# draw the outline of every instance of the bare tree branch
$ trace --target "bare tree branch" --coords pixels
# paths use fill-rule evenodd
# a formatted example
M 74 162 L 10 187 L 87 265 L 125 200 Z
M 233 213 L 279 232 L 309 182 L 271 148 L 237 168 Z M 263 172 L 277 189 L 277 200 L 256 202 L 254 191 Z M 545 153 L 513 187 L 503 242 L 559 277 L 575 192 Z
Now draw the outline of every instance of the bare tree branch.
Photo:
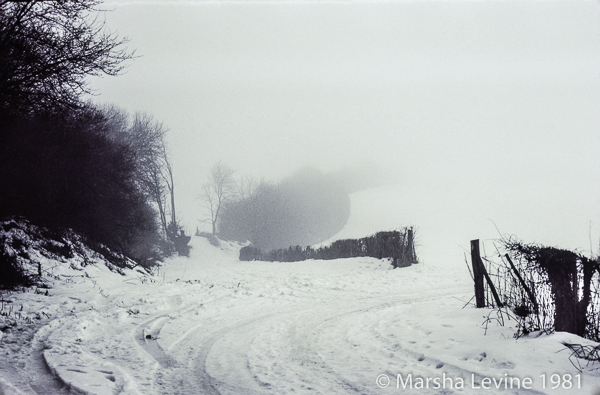
M 119 75 L 124 67 L 124 61 L 134 58 L 134 54 L 123 47 L 129 40 L 121 39 L 106 30 L 105 23 L 98 18 L 100 0 L 78 0 L 38 1 L 0 1 L 0 89 L 0 108 L 26 113 L 44 111 L 58 107 L 77 108 L 83 106 L 80 97 L 84 94 L 93 94 L 87 83 L 87 76 L 110 75 Z

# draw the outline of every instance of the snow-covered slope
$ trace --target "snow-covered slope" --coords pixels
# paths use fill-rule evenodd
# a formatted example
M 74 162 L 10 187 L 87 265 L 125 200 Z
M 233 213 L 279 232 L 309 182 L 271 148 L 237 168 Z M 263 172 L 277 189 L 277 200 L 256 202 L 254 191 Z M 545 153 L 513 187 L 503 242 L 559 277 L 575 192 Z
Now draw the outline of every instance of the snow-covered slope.
M 591 344 L 573 335 L 563 333 L 513 340 L 515 322 L 490 310 L 476 309 L 467 304 L 473 293 L 468 273 L 439 264 L 392 270 L 387 261 L 363 258 L 288 263 L 266 262 L 238 262 L 239 244 L 222 242 L 220 247 L 211 246 L 205 238 L 193 237 L 191 256 L 171 259 L 152 276 L 126 268 L 121 276 L 99 263 L 81 266 L 50 259 L 43 264 L 62 276 L 47 279 L 51 286 L 49 290 L 3 293 L 2 311 L 9 315 L 0 317 L 0 378 L 0 389 L 5 393 L 68 393 L 63 383 L 79 392 L 95 394 L 383 394 L 387 393 L 442 394 L 512 393 L 517 394 L 597 394 L 600 389 L 599 365 L 590 364 L 580 372 L 573 367 L 560 341 Z M 552 389 L 553 381 L 560 375 L 560 388 Z M 494 379 L 503 389 L 494 389 Z M 570 374 L 572 387 L 567 388 Z

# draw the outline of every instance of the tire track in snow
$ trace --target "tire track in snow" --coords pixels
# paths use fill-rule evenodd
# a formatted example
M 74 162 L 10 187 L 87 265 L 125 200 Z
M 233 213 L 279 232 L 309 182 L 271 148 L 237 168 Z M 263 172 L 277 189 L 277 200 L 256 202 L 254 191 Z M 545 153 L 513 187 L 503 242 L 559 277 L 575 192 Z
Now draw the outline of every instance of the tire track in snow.
M 156 361 L 161 367 L 172 367 L 176 365 L 176 360 L 169 356 L 165 351 L 158 343 L 158 337 L 162 329 L 169 321 L 171 315 L 178 313 L 185 313 L 199 308 L 203 305 L 201 304 L 191 306 L 187 306 L 156 315 L 140 323 L 134 330 L 133 336 L 137 344 Z
M 333 394 L 347 394 L 351 393 L 370 394 L 381 394 L 383 390 L 375 386 L 374 378 L 361 382 L 349 376 L 347 369 L 337 370 L 321 354 L 318 345 L 323 332 L 332 328 L 336 333 L 336 326 L 345 325 L 342 321 L 353 317 L 358 321 L 360 316 L 366 314 L 378 316 L 388 307 L 432 301 L 452 295 L 454 291 L 427 297 L 423 296 L 413 297 L 402 296 L 402 300 L 390 300 L 386 297 L 353 300 L 348 303 L 354 306 L 313 308 L 271 314 L 242 323 L 212 335 L 211 340 L 204 344 L 200 356 L 203 366 L 197 377 L 202 382 L 206 379 L 211 382 L 210 389 L 212 394 L 241 394 L 291 393 L 301 389 L 312 393 Z M 249 362 L 247 352 L 248 346 L 261 334 L 268 333 L 270 321 L 281 321 L 292 317 L 292 322 L 288 327 L 287 344 L 295 345 L 289 355 L 294 355 L 294 361 L 288 367 L 290 373 L 298 377 L 297 383 L 306 383 L 302 388 L 293 385 L 286 391 L 274 386 L 265 387 L 265 383 L 252 374 L 252 367 Z M 480 382 L 486 375 L 436 358 L 428 357 L 403 346 L 397 349 L 405 363 L 420 371 L 424 377 L 434 377 L 444 371 L 453 377 L 473 377 Z M 231 371 L 237 372 L 237 380 L 241 371 L 245 369 L 243 376 L 250 378 L 258 385 L 250 386 L 248 380 L 232 385 L 227 375 L 218 378 L 211 376 L 208 366 L 211 352 L 229 356 L 228 362 L 237 362 L 226 367 Z M 487 392 L 492 393 L 533 394 L 544 394 L 534 389 L 521 389 L 509 390 L 498 389 Z M 428 394 L 455 393 L 442 389 L 417 389 L 419 393 Z M 232 343 L 225 349 L 216 347 L 232 336 L 240 340 Z M 377 324 L 377 320 L 368 320 L 371 326 Z M 367 306 L 355 307 L 362 302 L 366 302 Z M 465 388 L 459 393 L 469 393 L 469 389 Z M 373 299 L 378 299 L 382 302 L 373 303 Z M 325 382 L 328 387 L 318 387 Z M 398 388 L 393 388 L 393 392 L 397 392 Z M 245 366 L 240 362 L 245 361 Z
M 196 357 L 196 362 L 193 370 L 195 382 L 200 384 L 205 393 L 213 395 L 229 393 L 236 394 L 248 394 L 265 393 L 261 387 L 261 383 L 257 381 L 249 371 L 247 363 L 237 358 L 234 362 L 238 365 L 243 364 L 243 366 L 237 366 L 242 369 L 230 370 L 237 376 L 235 381 L 239 381 L 241 375 L 246 376 L 244 381 L 247 385 L 249 383 L 255 388 L 248 388 L 248 386 L 239 386 L 226 381 L 217 379 L 209 374 L 207 368 L 208 355 L 213 349 L 216 343 L 227 336 L 245 340 L 249 332 L 256 331 L 258 327 L 257 325 L 279 315 L 278 313 L 273 313 L 258 317 L 227 327 L 221 329 L 213 333 L 204 340 L 197 352 Z M 246 350 L 245 344 L 234 349 L 238 352 Z
M 72 393 L 66 384 L 54 375 L 48 366 L 43 356 L 44 345 L 35 344 L 30 349 L 30 353 L 22 363 L 25 366 L 0 366 L 0 371 L 2 371 L 4 377 L 0 377 L 0 394 L 33 394 L 44 395 L 50 393 L 57 395 L 68 395 Z M 24 373 L 26 369 L 31 371 L 35 371 L 36 375 Z
M 315 349 L 322 341 L 323 333 L 329 329 L 338 329 L 335 333 L 339 335 L 341 331 L 335 326 L 340 326 L 341 320 L 360 322 L 359 317 L 365 313 L 372 314 L 393 306 L 403 305 L 430 300 L 434 300 L 448 295 L 440 294 L 430 297 L 408 297 L 408 295 L 401 295 L 402 300 L 395 300 L 389 301 L 390 296 L 377 298 L 387 300 L 375 305 L 370 305 L 359 308 L 354 307 L 340 313 L 339 311 L 328 315 L 328 318 L 323 319 L 323 315 L 316 320 L 312 322 L 308 320 L 302 323 L 305 328 L 292 342 L 299 345 L 299 349 L 304 353 L 306 360 L 315 361 L 314 366 L 318 368 L 314 370 L 316 376 L 325 371 L 328 375 L 333 376 L 335 382 L 339 383 L 343 392 L 334 392 L 339 394 L 354 392 L 352 393 L 371 394 L 380 394 L 382 389 L 375 386 L 375 374 L 372 379 L 367 380 L 367 384 L 357 382 L 356 377 L 353 379 L 348 378 L 351 374 L 348 373 L 348 367 L 344 367 L 341 372 L 329 363 L 326 357 L 323 357 L 323 349 Z M 447 294 L 449 295 L 456 293 L 452 291 Z M 341 323 L 342 327 L 347 324 Z M 392 296 L 393 299 L 398 296 Z
M 295 349 L 292 353 L 298 362 L 290 372 L 297 376 L 299 381 L 305 381 L 306 389 L 312 391 L 316 390 L 310 380 L 316 376 L 321 381 L 327 382 L 342 389 L 344 394 L 355 393 L 363 393 L 363 388 L 355 383 L 337 374 L 325 364 L 316 352 L 312 351 L 309 342 L 299 340 L 308 337 L 303 335 L 316 325 L 308 319 L 316 313 L 314 307 L 277 312 L 255 318 L 219 331 L 210 336 L 200 350 L 198 362 L 199 381 L 204 383 L 209 382 L 214 394 L 265 394 L 280 393 L 278 388 L 273 388 L 272 384 L 261 379 L 254 373 L 248 357 L 248 351 L 257 337 L 269 332 L 275 324 L 292 319 L 292 324 L 289 329 L 295 331 L 302 327 L 301 333 L 291 341 L 289 336 L 287 343 L 294 344 Z M 208 359 L 211 352 L 221 354 L 222 349 L 216 349 L 224 342 L 226 346 L 228 366 L 224 366 L 226 373 L 220 378 L 215 378 L 209 372 Z M 231 385 L 235 381 L 237 385 Z
M 174 386 L 170 390 L 178 394 L 196 394 L 201 389 L 201 393 L 210 395 L 225 394 L 274 394 L 265 385 L 253 375 L 247 362 L 246 354 L 252 340 L 272 322 L 281 319 L 282 315 L 296 313 L 297 309 L 288 310 L 259 315 L 248 319 L 238 318 L 232 313 L 227 317 L 211 322 L 199 324 L 189 330 L 178 339 L 169 350 L 178 355 L 188 355 L 189 362 L 187 368 L 171 369 L 171 377 L 166 379 Z M 213 352 L 225 357 L 229 366 L 223 367 L 228 371 L 221 371 L 221 378 L 213 376 L 209 371 L 208 364 L 212 360 L 209 356 Z M 218 343 L 229 343 L 224 354 L 222 347 L 218 349 Z
M 180 371 L 169 381 L 182 383 L 184 393 L 194 393 L 194 389 L 201 388 L 206 394 L 248 394 L 283 393 L 277 385 L 260 379 L 253 371 L 254 367 L 249 360 L 248 354 L 251 344 L 259 337 L 269 333 L 275 324 L 290 320 L 287 337 L 282 340 L 288 345 L 293 345 L 285 361 L 291 366 L 287 373 L 299 384 L 303 385 L 306 390 L 318 393 L 370 393 L 369 388 L 348 378 L 331 367 L 327 363 L 314 348 L 320 335 L 317 329 L 332 326 L 343 318 L 400 304 L 406 304 L 443 297 L 457 293 L 453 289 L 441 295 L 437 289 L 435 295 L 428 298 L 419 293 L 399 295 L 391 295 L 343 300 L 344 306 L 340 306 L 337 300 L 335 305 L 314 306 L 300 305 L 296 308 L 281 310 L 249 319 L 226 323 L 213 331 L 207 336 L 199 332 L 202 326 L 189 331 L 177 340 L 177 348 L 188 346 L 189 371 Z M 328 383 L 328 390 L 320 390 L 314 383 Z M 177 355 L 186 354 L 177 351 Z
M 432 378 L 439 377 L 444 373 L 454 381 L 459 377 L 463 378 L 465 383 L 475 382 L 479 385 L 484 378 L 489 378 L 490 374 L 467 368 L 443 359 L 429 356 L 421 351 L 416 351 L 410 348 L 409 344 L 416 342 L 403 339 L 404 343 L 399 339 L 383 335 L 377 331 L 377 327 L 382 321 L 389 324 L 389 320 L 381 320 L 381 315 L 387 314 L 383 312 L 378 312 L 373 309 L 364 309 L 355 313 L 367 312 L 372 318 L 364 321 L 369 324 L 356 328 L 355 332 L 370 332 L 370 338 L 380 339 L 382 344 L 377 348 L 380 354 L 387 352 L 393 355 L 393 360 L 396 366 L 410 367 L 405 373 L 413 373 L 414 377 Z M 544 393 L 535 389 L 515 388 L 491 388 L 483 391 L 490 394 L 501 393 L 543 395 Z M 412 389 L 422 394 L 447 394 L 456 393 L 449 389 L 423 388 L 425 389 Z M 481 391 L 473 390 L 471 393 L 466 383 L 464 390 L 457 389 L 458 393 L 480 395 Z M 395 382 L 400 371 L 381 371 Z M 416 303 L 412 300 L 397 304 L 390 304 L 389 307 L 397 307 L 403 305 Z M 436 297 L 420 299 L 419 302 L 433 301 L 444 296 L 443 295 Z M 366 393 L 382 394 L 383 389 L 377 388 Z M 394 385 L 389 388 L 395 394 L 404 387 L 398 388 Z M 398 327 L 397 331 L 403 334 L 408 327 Z M 338 363 L 337 371 L 347 370 Z M 338 318 L 346 320 L 351 316 L 346 314 Z M 352 340 L 360 342 L 360 339 L 350 339 L 345 340 L 350 344 Z M 434 354 L 439 355 L 439 351 L 433 350 Z M 381 311 L 387 307 L 381 304 Z M 367 355 L 364 349 L 360 355 Z M 517 377 L 508 374 L 507 378 Z M 424 337 L 417 335 L 412 338 Z M 340 325 L 346 325 L 342 321 Z M 500 374 L 499 378 L 504 377 Z
M 170 367 L 175 365 L 175 360 L 168 356 L 163 349 L 158 343 L 157 338 L 162 328 L 168 321 L 167 313 L 146 321 L 137 327 L 134 332 L 134 337 L 139 346 L 153 358 L 159 364 L 163 367 Z

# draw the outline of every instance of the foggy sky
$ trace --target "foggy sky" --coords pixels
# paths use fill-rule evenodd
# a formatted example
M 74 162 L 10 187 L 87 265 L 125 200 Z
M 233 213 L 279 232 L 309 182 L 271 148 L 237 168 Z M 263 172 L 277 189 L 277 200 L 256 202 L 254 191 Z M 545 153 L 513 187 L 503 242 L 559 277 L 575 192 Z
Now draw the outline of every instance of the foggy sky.
M 105 3 L 107 27 L 128 38 L 141 57 L 132 62 L 123 76 L 92 81 L 98 94 L 93 101 L 114 103 L 131 111 L 148 111 L 170 128 L 168 139 L 174 164 L 179 215 L 192 232 L 202 216 L 198 194 L 211 166 L 220 159 L 239 173 L 278 181 L 309 165 L 330 173 L 364 165 L 394 182 L 352 193 L 350 221 L 338 237 L 355 237 L 406 225 L 415 225 L 425 263 L 462 262 L 462 247 L 468 248 L 470 238 L 497 238 L 496 225 L 503 232 L 518 235 L 526 241 L 590 250 L 590 225 L 596 253 L 600 232 L 600 8 L 596 1 L 469 1 L 303 2 L 138 1 Z

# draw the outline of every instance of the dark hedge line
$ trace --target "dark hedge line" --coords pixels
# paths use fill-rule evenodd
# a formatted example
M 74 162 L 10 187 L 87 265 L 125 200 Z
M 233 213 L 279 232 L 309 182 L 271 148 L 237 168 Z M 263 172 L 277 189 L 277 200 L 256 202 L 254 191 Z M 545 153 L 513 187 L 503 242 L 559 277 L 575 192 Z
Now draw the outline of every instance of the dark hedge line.
M 389 258 L 394 267 L 405 267 L 418 262 L 414 246 L 414 230 L 406 227 L 400 230 L 379 232 L 371 236 L 358 239 L 346 239 L 333 242 L 330 246 L 317 248 L 296 246 L 291 246 L 285 249 L 277 249 L 266 253 L 253 246 L 246 246 L 241 249 L 239 260 L 244 261 L 250 261 L 254 260 L 288 262 L 301 261 L 311 259 L 326 260 L 355 257 L 373 257 L 379 259 Z

